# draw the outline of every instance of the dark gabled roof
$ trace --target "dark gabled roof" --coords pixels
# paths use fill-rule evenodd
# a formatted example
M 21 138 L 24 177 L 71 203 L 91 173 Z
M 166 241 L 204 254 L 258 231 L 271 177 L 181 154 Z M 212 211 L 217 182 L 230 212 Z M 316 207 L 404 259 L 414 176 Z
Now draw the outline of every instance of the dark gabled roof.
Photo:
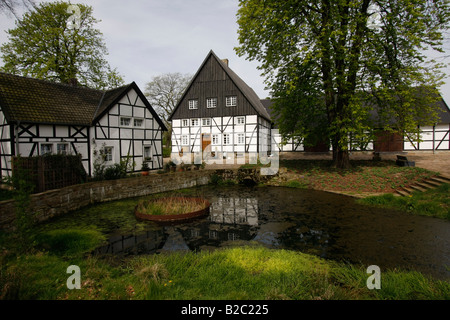
M 439 109 L 438 116 L 439 114 L 440 122 L 438 123 L 450 123 L 450 109 L 444 99 L 442 98 L 438 103 L 440 108 Z
M 177 110 L 180 106 L 181 103 L 199 74 L 211 56 L 217 61 L 224 71 L 230 78 L 236 86 L 246 98 L 254 109 L 256 113 L 271 122 L 270 116 L 266 109 L 262 104 L 259 98 L 252 88 L 247 85 L 241 78 L 220 59 L 219 59 L 215 53 L 211 50 L 206 57 L 184 92 L 177 105 L 174 109 L 168 120 L 170 121 Z
M 98 105 L 103 93 L 101 91 L 61 84 L 48 81 L 0 73 L 0 106 L 6 117 L 9 122 L 47 123 L 58 124 L 85 125 L 89 125 L 92 121 L 95 110 Z
M 48 81 L 2 73 L 0 73 L 0 107 L 9 123 L 15 123 L 19 122 L 49 124 L 90 126 L 125 95 L 131 88 L 135 89 L 147 107 L 164 130 L 167 130 L 164 125 L 140 90 L 134 82 L 130 84 L 114 89 L 104 91 L 91 89 L 84 87 L 56 83 Z

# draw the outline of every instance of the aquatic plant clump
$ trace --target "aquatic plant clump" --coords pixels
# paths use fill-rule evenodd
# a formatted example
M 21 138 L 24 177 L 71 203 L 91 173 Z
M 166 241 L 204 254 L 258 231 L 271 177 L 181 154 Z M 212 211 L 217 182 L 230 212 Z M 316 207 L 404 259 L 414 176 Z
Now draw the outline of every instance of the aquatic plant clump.
M 150 200 L 140 201 L 135 208 L 135 215 L 139 218 L 147 220 L 160 220 L 165 221 L 189 219 L 208 214 L 210 204 L 207 200 L 199 198 L 179 197 L 170 197 L 166 198 L 161 198 Z

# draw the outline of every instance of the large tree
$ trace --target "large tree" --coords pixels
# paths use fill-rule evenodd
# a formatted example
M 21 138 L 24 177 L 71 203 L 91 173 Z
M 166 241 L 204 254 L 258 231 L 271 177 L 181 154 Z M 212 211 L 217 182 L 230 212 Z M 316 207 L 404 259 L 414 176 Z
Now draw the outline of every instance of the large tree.
M 192 75 L 188 74 L 174 73 L 167 73 L 165 74 L 159 75 L 152 77 L 151 81 L 146 84 L 145 91 L 145 95 L 157 113 L 166 124 L 167 128 L 171 128 L 168 118 L 173 111 L 192 78 Z M 171 130 L 168 130 L 164 135 L 166 146 L 171 139 Z
M 174 73 L 168 73 L 160 75 L 152 77 L 151 81 L 146 84 L 145 90 L 145 94 L 152 106 L 161 118 L 164 120 L 165 124 L 168 124 L 168 118 L 173 111 L 175 107 L 188 85 L 192 78 L 192 75 L 188 74 Z
M 33 10 L 24 14 L 22 19 L 16 21 L 16 28 L 8 30 L 9 41 L 1 46 L 2 58 L 5 65 L 0 69 L 4 72 L 50 80 L 63 83 L 69 83 L 75 79 L 81 85 L 97 89 L 113 88 L 123 84 L 123 80 L 116 70 L 111 67 L 105 59 L 107 50 L 100 31 L 93 26 L 100 21 L 93 17 L 93 11 L 92 7 L 80 4 L 74 6 L 64 2 L 53 2 L 49 3 L 41 3 Z
M 239 35 L 239 47 L 235 49 L 240 56 L 247 55 L 247 59 L 259 61 L 274 101 L 274 109 L 280 130 L 285 138 L 300 136 L 309 144 L 325 141 L 331 141 L 334 162 L 337 167 L 348 167 L 352 137 L 359 141 L 370 138 L 368 133 L 377 128 L 402 133 L 409 133 L 417 131 L 418 124 L 431 124 L 436 121 L 437 111 L 434 103 L 443 75 L 440 71 L 441 65 L 427 59 L 425 49 L 442 50 L 443 32 L 448 28 L 449 8 L 446 0 L 332 0 L 309 1 L 301 0 L 240 0 L 238 13 Z

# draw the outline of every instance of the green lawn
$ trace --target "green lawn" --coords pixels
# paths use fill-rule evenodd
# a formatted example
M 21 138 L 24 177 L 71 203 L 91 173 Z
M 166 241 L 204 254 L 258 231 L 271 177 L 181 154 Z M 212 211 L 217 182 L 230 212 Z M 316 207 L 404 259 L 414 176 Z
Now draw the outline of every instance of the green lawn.
M 54 252 L 51 245 L 48 252 L 37 252 L 17 257 L 2 255 L 0 279 L 1 299 L 100 299 L 175 300 L 220 299 L 239 300 L 247 299 L 258 300 L 277 300 L 281 299 L 306 300 L 412 299 L 450 299 L 450 283 L 431 279 L 415 272 L 381 270 L 381 290 L 369 290 L 366 283 L 369 276 L 364 267 L 340 264 L 324 260 L 314 256 L 298 252 L 268 249 L 257 246 L 253 247 L 232 247 L 211 252 L 162 254 L 140 256 L 124 260 L 120 263 L 115 259 L 100 259 L 92 256 L 84 257 L 81 249 L 76 255 L 73 251 L 64 253 L 57 245 Z M 81 271 L 81 290 L 69 290 L 65 284 L 69 276 L 66 269 L 71 265 L 78 265 Z M 78 237 L 92 239 L 93 235 L 82 233 Z M 61 239 L 62 234 L 52 236 Z M 82 240 L 83 244 L 91 241 Z M 72 230 L 71 240 L 74 235 Z
M 428 190 L 424 192 L 414 192 L 411 196 L 407 197 L 394 196 L 393 194 L 388 194 L 380 196 L 376 196 L 358 200 L 358 202 L 369 205 L 383 207 L 394 208 L 414 214 L 429 216 L 450 220 L 450 184 L 444 184 L 437 188 Z

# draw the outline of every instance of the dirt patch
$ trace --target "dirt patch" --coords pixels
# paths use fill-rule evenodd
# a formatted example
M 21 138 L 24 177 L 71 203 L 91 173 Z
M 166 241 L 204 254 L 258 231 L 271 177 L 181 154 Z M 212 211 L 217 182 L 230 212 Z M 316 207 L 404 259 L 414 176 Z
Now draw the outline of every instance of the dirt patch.
M 450 177 L 450 150 L 446 151 L 411 151 L 395 153 L 380 153 L 381 160 L 395 161 L 398 154 L 399 155 L 407 156 L 408 160 L 415 162 L 416 167 L 423 168 L 432 171 L 438 172 L 446 177 Z M 285 160 L 303 159 L 304 160 L 332 160 L 332 152 L 324 153 L 289 152 L 280 153 L 280 159 Z M 353 152 L 349 154 L 351 160 L 373 160 L 373 152 Z
M 336 192 L 347 194 L 370 194 L 393 193 L 398 189 L 432 177 L 436 174 L 420 167 L 397 167 L 393 161 L 360 161 L 352 160 L 352 168 L 347 170 L 336 169 L 331 166 L 331 160 L 286 160 L 281 162 L 281 167 L 279 175 L 271 180 L 270 184 L 274 185 L 321 190 Z

